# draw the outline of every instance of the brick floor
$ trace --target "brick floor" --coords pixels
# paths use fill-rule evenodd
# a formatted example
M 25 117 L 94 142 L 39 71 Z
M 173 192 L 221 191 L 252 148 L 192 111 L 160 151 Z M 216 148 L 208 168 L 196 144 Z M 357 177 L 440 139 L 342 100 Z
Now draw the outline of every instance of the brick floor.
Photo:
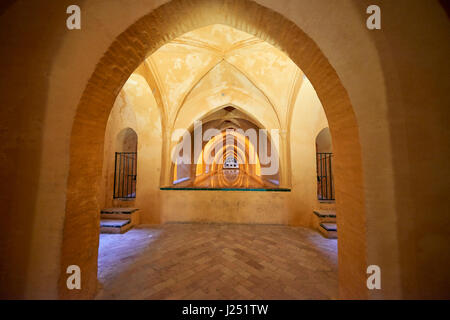
M 141 225 L 124 234 L 101 234 L 100 238 L 98 278 L 102 286 L 96 299 L 336 299 L 338 290 L 337 277 L 337 240 L 323 238 L 318 232 L 309 229 L 296 227 L 264 225 L 208 224 L 166 224 L 157 226 Z

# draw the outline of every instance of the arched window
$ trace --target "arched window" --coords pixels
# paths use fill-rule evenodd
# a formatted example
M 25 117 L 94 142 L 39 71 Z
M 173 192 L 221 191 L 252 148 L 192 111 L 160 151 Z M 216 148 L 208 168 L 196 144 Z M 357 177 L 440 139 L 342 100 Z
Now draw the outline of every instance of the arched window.
M 335 200 L 334 184 L 332 168 L 332 161 L 333 157 L 331 135 L 328 126 L 320 131 L 316 138 L 316 146 L 317 184 L 318 182 L 317 188 L 318 200 Z
M 137 150 L 137 134 L 132 128 L 124 128 L 117 136 L 115 147 L 115 166 L 113 199 L 131 199 L 136 197 Z

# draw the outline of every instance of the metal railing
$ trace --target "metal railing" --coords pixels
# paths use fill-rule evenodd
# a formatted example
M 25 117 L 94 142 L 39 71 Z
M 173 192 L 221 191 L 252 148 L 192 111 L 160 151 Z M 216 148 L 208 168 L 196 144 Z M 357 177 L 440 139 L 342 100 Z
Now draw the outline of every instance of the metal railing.
M 137 152 L 115 152 L 115 163 L 114 184 L 113 199 L 131 199 L 136 197 L 136 183 L 137 161 Z
M 333 153 L 316 153 L 317 175 L 317 180 L 318 184 L 317 188 L 318 198 L 320 200 L 335 200 L 334 184 L 332 172 L 332 161 Z

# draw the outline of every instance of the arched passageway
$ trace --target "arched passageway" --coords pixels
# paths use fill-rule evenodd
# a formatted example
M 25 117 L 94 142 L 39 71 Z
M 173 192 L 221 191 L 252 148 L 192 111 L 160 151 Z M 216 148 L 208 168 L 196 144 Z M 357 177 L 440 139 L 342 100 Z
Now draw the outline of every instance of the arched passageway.
M 335 199 L 333 169 L 333 162 L 332 141 L 330 131 L 328 126 L 320 131 L 316 138 L 315 142 L 316 146 L 316 160 L 317 182 L 317 195 L 319 200 L 329 200 L 334 201 Z
M 59 288 L 61 297 L 92 297 L 96 288 L 99 208 L 96 197 L 96 188 L 101 175 L 103 138 L 107 119 L 117 93 L 130 75 L 145 58 L 169 40 L 191 30 L 212 24 L 221 23 L 252 34 L 275 45 L 285 52 L 304 72 L 313 85 L 325 109 L 333 138 L 333 147 L 335 154 L 335 176 L 337 207 L 339 215 L 338 225 L 340 229 L 339 254 L 339 276 L 341 297 L 365 298 L 366 234 L 361 152 L 357 122 L 348 95 L 334 69 L 312 39 L 285 17 L 251 1 L 173 1 L 161 6 L 136 22 L 116 39 L 97 66 L 86 87 L 77 109 L 71 136 L 71 156 L 67 195 L 61 263 L 62 271 L 76 258 L 84 272 L 82 291 L 77 293 L 66 290 L 64 272 L 61 272 Z M 79 188 L 86 180 L 97 181 L 91 188 Z M 84 165 L 87 158 L 96 165 Z M 85 226 L 81 231 L 74 227 L 81 224 Z M 247 12 L 244 17 L 239 12 Z M 91 141 L 87 147 L 85 140 Z
M 80 1 L 83 17 L 82 30 L 67 30 L 64 26 L 68 1 L 8 1 L 0 6 L 0 26 L 2 42 L 0 48 L 3 79 L 0 90 L 3 101 L 0 120 L 2 181 L 12 182 L 0 186 L 4 214 L 1 227 L 0 296 L 10 298 L 92 297 L 96 285 L 96 272 L 98 205 L 96 178 L 101 170 L 102 135 L 111 106 L 125 81 L 144 57 L 185 32 L 215 23 L 229 25 L 257 36 L 286 52 L 311 80 L 326 110 L 336 156 L 336 182 L 343 181 L 348 184 L 336 185 L 338 211 L 345 209 L 338 222 L 346 232 L 340 236 L 339 255 L 340 297 L 413 298 L 448 297 L 449 274 L 441 271 L 449 268 L 449 241 L 446 197 L 448 188 L 447 161 L 448 147 L 442 144 L 449 136 L 448 123 L 449 19 L 439 0 L 403 0 L 382 2 L 382 30 L 367 30 L 365 22 L 368 1 L 344 0 L 330 4 L 329 0 L 222 0 L 200 1 L 136 0 L 124 10 L 123 1 Z M 64 293 L 64 266 L 79 262 L 83 270 L 83 291 Z M 368 291 L 363 287 L 366 279 L 362 268 L 367 263 L 381 266 L 383 277 L 383 289 Z M 307 211 L 300 201 L 289 205 L 292 215 L 284 222 L 294 225 L 309 225 L 295 211 Z M 306 154 L 314 165 L 315 154 L 313 143 L 308 150 L 300 147 L 292 151 L 293 163 Z M 291 126 L 308 126 L 300 115 L 293 113 Z M 159 178 L 155 170 L 139 165 L 144 170 L 155 180 Z M 304 104 L 318 103 L 316 97 L 305 95 Z M 167 114 L 154 112 L 147 119 L 167 118 Z M 312 164 L 307 178 L 315 184 L 315 171 Z M 87 157 L 93 161 L 95 168 L 84 169 Z M 154 197 L 150 205 L 159 209 L 160 199 Z M 298 189 L 303 181 L 294 179 L 291 186 Z M 354 131 L 359 133 L 359 144 L 352 139 Z M 290 137 L 292 144 L 301 145 L 301 140 Z M 170 129 L 160 125 L 163 136 Z M 167 182 L 167 173 L 160 184 Z M 159 190 L 160 183 L 151 187 Z M 354 112 L 349 112 L 350 101 Z M 161 99 L 156 92 L 154 100 Z

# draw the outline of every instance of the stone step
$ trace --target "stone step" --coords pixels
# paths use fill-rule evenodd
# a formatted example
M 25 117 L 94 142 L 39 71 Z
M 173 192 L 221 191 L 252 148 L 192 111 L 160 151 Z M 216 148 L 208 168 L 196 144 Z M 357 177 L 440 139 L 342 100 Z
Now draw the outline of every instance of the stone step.
M 136 208 L 129 208 L 125 207 L 121 208 L 117 207 L 118 208 L 108 208 L 101 210 L 101 219 L 109 219 L 113 220 L 116 219 L 120 220 L 127 219 L 131 219 L 131 225 L 135 225 L 139 224 L 139 213 L 136 211 L 140 210 Z
M 127 231 L 132 227 L 131 220 L 132 219 L 101 219 L 100 222 L 100 233 L 123 233 Z
M 315 210 L 313 211 L 316 216 L 320 218 L 336 218 L 336 212 L 332 210 Z
M 337 227 L 336 223 L 328 223 L 324 222 L 319 224 L 319 230 L 326 238 L 335 239 L 337 238 Z
M 335 201 L 319 201 L 317 205 L 316 209 L 320 210 L 331 211 L 335 211 L 336 209 L 336 205 Z
M 130 214 L 140 209 L 135 208 L 121 207 L 117 207 L 115 208 L 110 208 L 102 209 L 101 212 L 103 214 Z
M 323 223 L 336 223 L 336 212 L 331 210 L 325 210 L 315 209 L 317 210 L 313 210 L 314 216 L 313 220 L 315 225 L 318 230 L 320 230 L 320 224 Z

